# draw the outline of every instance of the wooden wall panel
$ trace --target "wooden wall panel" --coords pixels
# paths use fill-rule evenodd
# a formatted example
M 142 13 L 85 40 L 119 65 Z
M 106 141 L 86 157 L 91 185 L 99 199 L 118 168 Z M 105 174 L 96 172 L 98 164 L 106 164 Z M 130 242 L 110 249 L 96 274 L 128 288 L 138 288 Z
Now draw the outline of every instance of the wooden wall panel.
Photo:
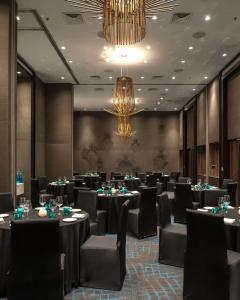
M 194 112 L 193 108 L 192 108 L 188 110 L 187 115 L 187 149 L 193 149 L 194 147 Z
M 219 105 L 220 101 L 219 96 L 219 81 L 217 78 L 208 88 L 208 115 L 209 132 L 208 136 L 209 140 L 209 143 L 212 143 L 219 142 Z
M 182 150 L 183 148 L 183 112 L 182 110 L 179 114 L 179 149 Z
M 197 177 L 204 181 L 206 177 L 206 147 L 204 146 L 198 146 L 197 149 Z
M 73 170 L 72 169 L 72 158 L 73 116 L 73 105 L 72 84 L 46 84 L 45 90 L 46 94 L 46 101 L 45 105 L 46 113 L 46 136 L 45 134 L 46 142 L 46 176 L 52 181 L 60 176 L 72 177 Z
M 211 178 L 212 182 L 218 183 L 219 175 L 219 143 L 213 143 L 209 145 L 209 177 Z
M 197 98 L 197 145 L 205 145 L 206 143 L 206 99 L 205 92 L 204 90 Z

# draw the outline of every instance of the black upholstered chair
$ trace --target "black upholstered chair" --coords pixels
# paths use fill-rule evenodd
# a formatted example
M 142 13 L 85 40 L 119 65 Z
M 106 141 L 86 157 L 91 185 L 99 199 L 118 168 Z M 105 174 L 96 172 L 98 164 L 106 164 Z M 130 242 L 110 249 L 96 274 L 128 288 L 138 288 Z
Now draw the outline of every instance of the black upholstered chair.
M 46 194 L 47 192 L 47 190 L 48 180 L 46 176 L 40 176 L 42 177 L 37 177 L 38 181 L 39 193 L 41 193 Z
M 191 182 L 191 178 L 189 177 L 178 177 L 178 183 L 189 183 L 190 180 Z
M 190 299 L 195 300 L 236 300 L 240 299 L 240 287 L 239 283 L 240 273 L 240 254 L 227 249 L 223 216 L 216 215 L 212 215 L 195 211 L 187 211 L 187 243 L 184 264 L 184 283 L 183 298 L 186 300 Z
M 107 173 L 103 172 L 100 173 L 101 181 L 103 183 L 105 183 L 107 180 Z
M 78 190 L 78 196 L 77 201 L 75 205 L 76 208 L 79 208 L 87 212 L 88 212 L 90 220 L 90 233 L 96 235 L 101 235 L 105 234 L 106 230 L 106 211 L 102 210 L 97 210 L 97 192 L 95 191 L 90 191 Z
M 222 187 L 223 189 L 227 189 L 227 184 L 230 183 L 234 182 L 234 180 L 232 179 L 223 179 Z
M 157 234 L 157 226 L 156 203 L 156 187 L 148 187 L 142 189 L 141 196 L 139 204 L 139 208 L 129 210 L 128 217 L 128 231 L 134 234 L 140 239 L 147 237 L 152 236 Z
M 149 174 L 146 178 L 146 183 L 148 187 L 156 187 L 157 179 L 156 175 L 154 174 Z
M 124 177 L 126 176 L 122 175 L 115 174 L 113 178 L 114 180 L 118 180 L 119 181 L 124 180 Z
M 44 299 L 49 300 L 56 299 L 63 300 L 64 298 L 63 281 L 63 263 L 60 251 L 59 234 L 59 220 L 22 220 L 20 221 L 12 221 L 11 228 L 11 263 L 9 273 L 7 280 L 7 299 L 12 300 L 18 300 L 22 299 L 27 300 L 42 300 Z
M 115 176 L 122 176 L 122 174 L 118 172 L 111 172 L 110 177 L 110 181 L 112 178 L 113 180 Z
M 191 184 L 181 183 L 176 183 L 175 195 L 174 204 L 174 221 L 177 223 L 181 223 L 185 224 L 186 222 L 186 210 L 187 208 L 192 209 L 196 209 L 201 206 L 199 202 L 194 202 L 193 194 L 191 188 Z
M 180 175 L 180 172 L 171 172 L 170 175 L 170 181 L 175 182 L 177 182 Z
M 9 212 L 14 210 L 13 202 L 13 198 L 11 193 L 9 192 L 5 192 L 7 193 L 0 193 L 0 213 L 4 213 Z
M 92 236 L 81 246 L 80 253 L 80 286 L 102 289 L 113 290 L 121 290 L 124 280 L 126 272 L 126 235 L 128 212 L 130 202 L 128 199 L 121 207 L 118 229 L 117 241 L 112 239 L 110 239 L 105 236 L 97 237 L 99 236 Z
M 140 179 L 142 184 L 145 184 L 146 182 L 146 173 L 137 173 L 136 176 Z
M 226 186 L 227 192 L 227 193 L 230 197 L 230 205 L 235 207 L 238 206 L 237 195 L 236 196 L 237 190 L 237 184 L 238 186 L 237 182 L 231 182 L 227 183 L 227 188 Z
M 210 207 L 218 206 L 219 197 L 222 197 L 227 194 L 227 190 L 225 189 L 217 189 L 215 190 L 205 190 L 204 193 L 203 200 L 204 206 L 212 206 Z
M 179 267 L 183 267 L 184 263 L 184 255 L 186 247 L 186 242 L 187 234 L 186 225 L 177 223 L 171 223 L 171 202 L 168 198 L 167 192 L 157 196 L 157 200 L 159 207 L 159 221 L 160 225 L 159 236 L 159 263 L 176 266 Z
M 74 182 L 70 182 L 66 184 L 66 195 L 64 195 L 64 205 L 69 206 L 74 206 L 74 186 L 75 186 Z

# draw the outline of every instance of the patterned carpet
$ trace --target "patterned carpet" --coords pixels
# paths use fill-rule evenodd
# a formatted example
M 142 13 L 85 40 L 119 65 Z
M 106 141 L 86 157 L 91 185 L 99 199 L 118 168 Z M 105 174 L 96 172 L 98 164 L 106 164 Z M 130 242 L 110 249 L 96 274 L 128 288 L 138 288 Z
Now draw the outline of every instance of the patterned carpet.
M 65 297 L 65 300 L 80 300 L 84 299 L 91 300 L 95 299 L 100 300 L 123 300 L 127 299 L 132 300 L 138 299 L 139 300 L 182 300 L 182 293 L 183 271 L 181 268 L 174 267 L 158 264 L 158 238 L 156 237 L 149 238 L 142 240 L 138 240 L 135 238 L 127 236 L 127 272 L 122 290 L 118 292 L 81 288 L 76 289 L 70 294 Z M 110 238 L 117 238 L 113 235 L 109 235 Z

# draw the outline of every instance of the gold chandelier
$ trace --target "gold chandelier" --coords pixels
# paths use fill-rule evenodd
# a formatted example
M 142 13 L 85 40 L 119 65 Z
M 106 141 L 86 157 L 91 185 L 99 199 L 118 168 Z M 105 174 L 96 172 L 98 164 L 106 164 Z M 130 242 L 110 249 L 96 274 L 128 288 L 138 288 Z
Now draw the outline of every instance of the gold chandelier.
M 173 3 L 177 0 L 64 0 L 73 6 L 79 8 L 81 13 L 86 13 L 93 14 L 94 17 L 103 18 L 103 34 L 106 41 L 115 45 L 130 45 L 141 41 L 145 37 L 146 31 L 146 18 L 150 18 L 162 12 L 167 12 L 172 10 L 179 4 Z
M 117 124 L 118 124 L 117 128 L 117 132 L 113 132 L 117 135 L 121 137 L 126 139 L 135 135 L 136 133 L 136 131 L 133 131 L 130 122 L 130 118 L 127 116 L 122 117 L 118 116 Z

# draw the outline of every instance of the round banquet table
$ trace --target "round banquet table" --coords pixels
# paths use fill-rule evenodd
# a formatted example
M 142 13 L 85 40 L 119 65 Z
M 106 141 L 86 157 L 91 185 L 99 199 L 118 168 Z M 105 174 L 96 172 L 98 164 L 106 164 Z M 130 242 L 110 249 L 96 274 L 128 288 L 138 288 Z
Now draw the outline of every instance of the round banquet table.
M 128 189 L 128 190 L 133 191 L 137 190 L 138 188 L 141 184 L 141 180 L 138 178 L 133 178 L 129 179 L 125 179 L 124 181 L 125 185 Z
M 98 195 L 97 208 L 99 210 L 106 210 L 107 212 L 107 232 L 110 233 L 117 233 L 118 227 L 118 222 L 120 214 L 120 210 L 123 203 L 127 200 L 131 200 L 130 207 L 130 209 L 137 208 L 139 205 L 140 193 L 136 191 L 134 193 L 120 194 L 114 195 L 108 196 L 110 195 L 100 194 Z
M 64 287 L 65 293 L 71 292 L 72 288 L 79 286 L 80 282 L 80 247 L 86 240 L 89 236 L 90 232 L 89 219 L 89 215 L 84 212 L 80 213 L 85 213 L 85 217 L 70 223 L 66 223 L 61 220 L 68 217 L 63 216 L 59 216 L 60 220 L 60 237 L 61 253 L 65 253 L 64 274 Z M 10 263 L 10 252 L 11 238 L 10 221 L 13 220 L 13 213 L 10 213 L 10 217 L 4 218 L 5 222 L 4 224 L 0 224 L 0 289 L 0 298 L 6 296 L 6 275 L 9 269 Z M 29 212 L 29 219 L 39 219 L 36 209 Z
M 236 219 L 235 220 L 232 224 L 229 224 L 225 222 L 225 231 L 227 244 L 227 248 L 230 250 L 236 251 L 240 253 L 240 217 L 238 213 L 239 209 L 240 208 L 235 208 L 231 209 L 229 208 L 227 212 L 227 213 L 224 214 L 224 218 Z M 210 210 L 207 211 L 209 212 L 207 213 L 212 214 Z

